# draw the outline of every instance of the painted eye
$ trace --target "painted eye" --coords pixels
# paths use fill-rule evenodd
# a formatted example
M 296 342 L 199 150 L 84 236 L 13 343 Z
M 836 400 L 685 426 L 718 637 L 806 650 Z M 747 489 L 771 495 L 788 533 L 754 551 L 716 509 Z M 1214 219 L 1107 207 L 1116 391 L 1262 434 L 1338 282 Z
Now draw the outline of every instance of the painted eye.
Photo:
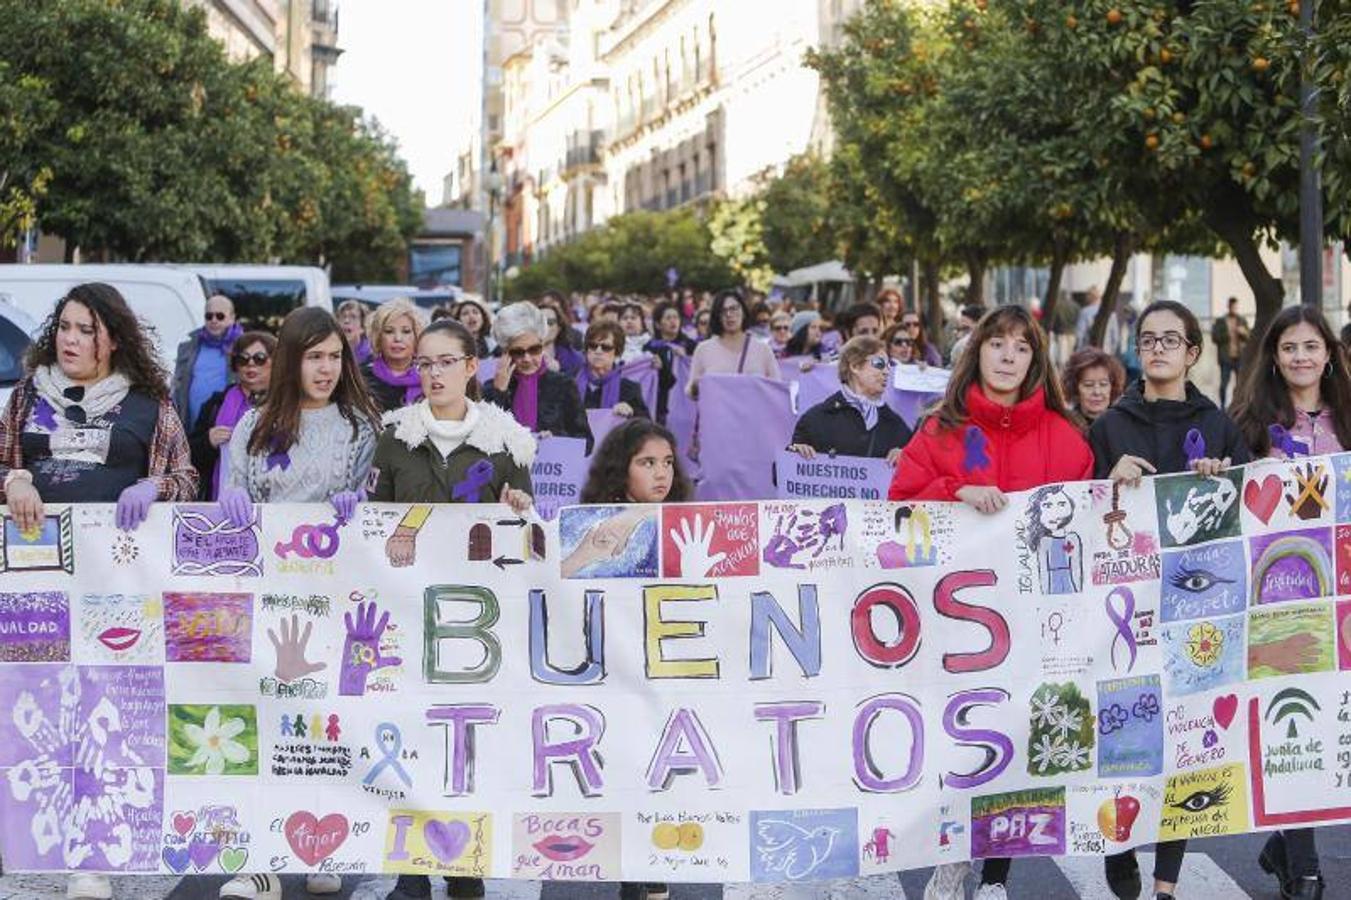
M 1191 569 L 1183 565 L 1179 565 L 1178 570 L 1169 576 L 1169 582 L 1177 588 L 1193 593 L 1203 593 L 1217 584 L 1233 584 L 1234 580 L 1216 574 L 1204 569 Z
M 1212 789 L 1203 789 L 1195 791 L 1184 799 L 1170 805 L 1194 813 L 1202 812 L 1213 807 L 1223 805 L 1227 802 L 1229 794 L 1228 785 L 1221 784 Z

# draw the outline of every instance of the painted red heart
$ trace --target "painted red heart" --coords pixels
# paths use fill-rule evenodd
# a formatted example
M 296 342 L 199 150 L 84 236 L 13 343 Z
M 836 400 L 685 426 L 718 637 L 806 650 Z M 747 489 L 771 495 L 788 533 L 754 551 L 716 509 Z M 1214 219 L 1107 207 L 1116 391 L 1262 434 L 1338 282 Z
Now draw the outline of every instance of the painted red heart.
M 1236 695 L 1230 694 L 1214 698 L 1212 709 L 1213 715 L 1217 724 L 1227 730 L 1236 715 L 1238 704 L 1238 699 Z
M 343 814 L 331 813 L 320 819 L 308 811 L 298 811 L 291 814 L 284 824 L 284 834 L 289 844 L 298 857 L 309 866 L 314 866 L 337 850 L 349 834 L 349 822 Z
M 173 827 L 176 833 L 181 837 L 186 837 L 193 829 L 195 825 L 195 815 L 191 813 L 175 813 L 173 817 Z
M 1269 475 L 1258 484 L 1257 480 L 1249 481 L 1245 486 L 1243 495 L 1244 503 L 1252 514 L 1267 524 L 1279 504 L 1283 489 L 1283 483 L 1278 475 Z

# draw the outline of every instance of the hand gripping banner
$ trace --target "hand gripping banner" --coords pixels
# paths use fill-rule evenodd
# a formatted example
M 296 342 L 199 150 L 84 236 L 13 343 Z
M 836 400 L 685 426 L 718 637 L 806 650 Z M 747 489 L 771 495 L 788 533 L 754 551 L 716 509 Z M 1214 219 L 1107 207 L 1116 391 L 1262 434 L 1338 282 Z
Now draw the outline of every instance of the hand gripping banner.
M 366 505 L 342 527 L 326 505 L 259 506 L 249 528 L 231 527 L 208 505 L 157 506 L 139 532 L 116 531 L 112 505 L 51 508 L 44 528 L 23 534 L 6 518 L 0 564 L 0 851 L 7 869 L 203 874 L 255 871 L 403 872 L 567 880 L 792 881 L 854 876 L 986 856 L 1103 854 L 1158 840 L 1351 820 L 1351 456 L 1260 463 L 1216 477 L 1165 476 L 1120 491 L 1103 482 L 1055 485 L 1014 496 L 1004 513 L 986 518 L 960 505 L 810 498 L 670 506 L 566 507 L 546 524 L 495 507 Z

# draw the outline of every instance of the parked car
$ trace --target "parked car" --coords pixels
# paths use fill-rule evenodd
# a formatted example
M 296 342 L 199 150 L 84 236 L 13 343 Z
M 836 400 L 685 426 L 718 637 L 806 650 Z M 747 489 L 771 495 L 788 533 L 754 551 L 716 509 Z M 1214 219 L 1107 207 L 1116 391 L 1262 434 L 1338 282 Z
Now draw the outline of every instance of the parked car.
M 24 374 L 24 357 L 39 327 L 39 322 L 11 304 L 0 302 L 0 409 L 4 408 L 14 387 Z
M 414 286 L 392 285 L 334 285 L 331 290 L 334 303 L 339 305 L 349 299 L 354 299 L 371 308 L 396 298 L 406 298 L 421 308 L 429 310 L 442 306 L 451 307 L 461 299 L 463 293 L 459 288 L 449 286 L 430 289 L 422 289 Z
M 202 279 L 191 271 L 167 265 L 39 264 L 2 264 L 0 268 L 0 303 L 14 307 L 38 323 L 45 321 L 58 301 L 75 285 L 92 282 L 105 282 L 117 288 L 140 319 L 154 329 L 161 361 L 171 368 L 178 344 L 202 324 L 206 295 Z
M 327 273 L 318 267 L 223 264 L 184 264 L 176 267 L 194 273 L 201 278 L 206 296 L 224 294 L 234 302 L 237 317 L 245 328 L 259 328 L 275 332 L 286 314 L 293 309 L 304 306 L 318 306 L 331 312 L 333 305 Z

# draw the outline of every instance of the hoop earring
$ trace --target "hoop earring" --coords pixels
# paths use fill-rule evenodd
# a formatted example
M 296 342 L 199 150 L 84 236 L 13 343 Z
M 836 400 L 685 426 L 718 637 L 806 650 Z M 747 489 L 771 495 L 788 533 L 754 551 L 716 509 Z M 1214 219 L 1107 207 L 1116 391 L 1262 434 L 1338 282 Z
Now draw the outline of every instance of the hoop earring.
M 1325 378 L 1330 378 L 1333 374 L 1333 369 L 1330 360 L 1325 364 L 1325 370 L 1323 376 Z

